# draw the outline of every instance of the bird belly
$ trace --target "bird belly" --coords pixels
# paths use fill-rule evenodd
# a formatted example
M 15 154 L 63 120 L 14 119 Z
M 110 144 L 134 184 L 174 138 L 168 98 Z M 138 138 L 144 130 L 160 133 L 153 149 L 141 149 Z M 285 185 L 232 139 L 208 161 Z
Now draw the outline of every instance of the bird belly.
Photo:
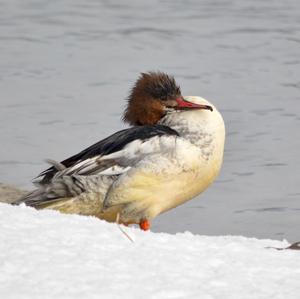
M 121 220 L 124 222 L 131 222 L 138 223 L 142 218 L 151 219 L 162 213 L 171 209 L 191 199 L 206 189 L 213 181 L 217 175 L 221 165 L 221 161 L 205 162 L 199 163 L 197 160 L 198 164 L 194 163 L 193 167 L 179 171 L 173 171 L 174 169 L 170 168 L 161 172 L 156 172 L 144 170 L 138 172 L 131 176 L 121 184 L 115 186 L 109 193 L 105 204 L 109 206 L 108 211 L 111 207 L 122 206 L 121 213 Z

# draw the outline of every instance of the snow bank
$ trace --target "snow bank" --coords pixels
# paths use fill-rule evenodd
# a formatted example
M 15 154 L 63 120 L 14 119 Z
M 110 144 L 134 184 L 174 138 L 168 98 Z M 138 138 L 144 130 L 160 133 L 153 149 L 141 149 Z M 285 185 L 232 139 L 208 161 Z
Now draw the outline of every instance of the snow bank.
M 300 298 L 300 251 L 267 249 L 266 246 L 286 247 L 288 243 L 271 240 L 261 240 L 230 236 L 218 237 L 199 236 L 188 233 L 173 235 L 159 233 L 143 232 L 133 228 L 124 228 L 134 240 L 133 244 L 123 235 L 115 224 L 110 224 L 91 217 L 83 217 L 75 215 L 65 215 L 52 211 L 39 211 L 26 207 L 15 207 L 0 203 L 0 298 L 154 298 L 240 298 Z

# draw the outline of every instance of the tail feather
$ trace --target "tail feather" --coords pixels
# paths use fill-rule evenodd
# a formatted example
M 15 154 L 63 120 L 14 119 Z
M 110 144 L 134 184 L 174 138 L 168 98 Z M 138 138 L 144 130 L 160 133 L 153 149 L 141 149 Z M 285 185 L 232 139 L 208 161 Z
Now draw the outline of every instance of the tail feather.
M 55 173 L 59 172 L 58 173 L 66 169 L 66 166 L 64 165 L 60 162 L 50 159 L 46 159 L 45 161 L 49 164 L 51 165 L 51 167 L 41 173 L 36 177 L 32 181 L 35 186 L 38 187 L 52 183 L 51 182 L 51 180 L 55 174 Z M 54 172 L 52 176 L 51 174 L 51 178 L 48 178 L 47 175 L 49 171 L 50 173 L 53 169 Z
M 78 177 L 68 176 L 70 177 L 64 177 L 57 179 L 53 180 L 50 184 L 44 185 L 39 185 L 38 189 L 35 190 L 26 194 L 11 204 L 18 205 L 23 203 L 29 206 L 34 207 L 38 209 L 40 208 L 44 208 L 53 203 L 69 198 L 75 197 L 86 191 L 85 190 L 85 187 L 80 178 Z
M 71 214 L 90 215 L 98 217 L 103 217 L 108 221 L 115 221 L 116 211 L 113 209 L 105 214 L 105 218 L 102 213 L 103 202 L 108 189 L 117 178 L 117 176 L 108 176 L 104 175 L 102 176 L 94 175 L 88 176 L 74 175 L 66 176 L 60 176 L 54 177 L 48 184 L 40 184 L 37 189 L 26 194 L 11 204 L 16 205 L 24 203 L 25 205 L 33 207 L 37 209 L 52 209 L 57 210 L 63 213 Z
M 12 203 L 12 205 L 19 205 L 23 203 L 27 204 L 26 205 L 35 207 L 38 206 L 39 203 L 43 202 L 47 199 L 44 188 L 40 188 L 26 194 Z

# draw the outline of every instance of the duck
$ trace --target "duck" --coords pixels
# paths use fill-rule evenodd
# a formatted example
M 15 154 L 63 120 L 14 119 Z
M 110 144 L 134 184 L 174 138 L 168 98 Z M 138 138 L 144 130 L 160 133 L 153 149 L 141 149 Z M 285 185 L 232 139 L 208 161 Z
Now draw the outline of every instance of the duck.
M 37 188 L 14 202 L 15 205 L 23 204 L 38 209 L 49 209 L 56 210 L 62 213 L 92 216 L 111 222 L 117 222 L 125 225 L 136 224 L 145 231 L 150 229 L 152 220 L 159 215 L 192 199 L 207 189 L 219 174 L 222 165 L 225 139 L 225 126 L 222 116 L 215 106 L 204 98 L 197 96 L 182 96 L 180 87 L 176 82 L 173 76 L 163 72 L 148 72 L 140 74 L 132 88 L 127 99 L 127 103 L 123 116 L 123 121 L 131 126 L 105 138 L 74 155 L 60 162 L 48 160 L 51 166 L 39 174 L 33 181 Z

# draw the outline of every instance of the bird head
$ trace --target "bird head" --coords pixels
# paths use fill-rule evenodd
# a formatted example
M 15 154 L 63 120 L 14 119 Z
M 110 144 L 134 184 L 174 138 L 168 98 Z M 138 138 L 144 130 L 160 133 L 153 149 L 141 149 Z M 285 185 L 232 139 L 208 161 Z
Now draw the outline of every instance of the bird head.
M 162 72 L 151 72 L 147 73 L 142 73 L 134 85 L 127 100 L 128 103 L 123 116 L 124 121 L 132 125 L 148 125 L 155 124 L 168 113 L 183 111 L 194 109 L 207 109 L 212 111 L 212 107 L 208 105 L 195 104 L 187 101 L 181 94 L 180 88 L 175 81 L 174 77 Z

